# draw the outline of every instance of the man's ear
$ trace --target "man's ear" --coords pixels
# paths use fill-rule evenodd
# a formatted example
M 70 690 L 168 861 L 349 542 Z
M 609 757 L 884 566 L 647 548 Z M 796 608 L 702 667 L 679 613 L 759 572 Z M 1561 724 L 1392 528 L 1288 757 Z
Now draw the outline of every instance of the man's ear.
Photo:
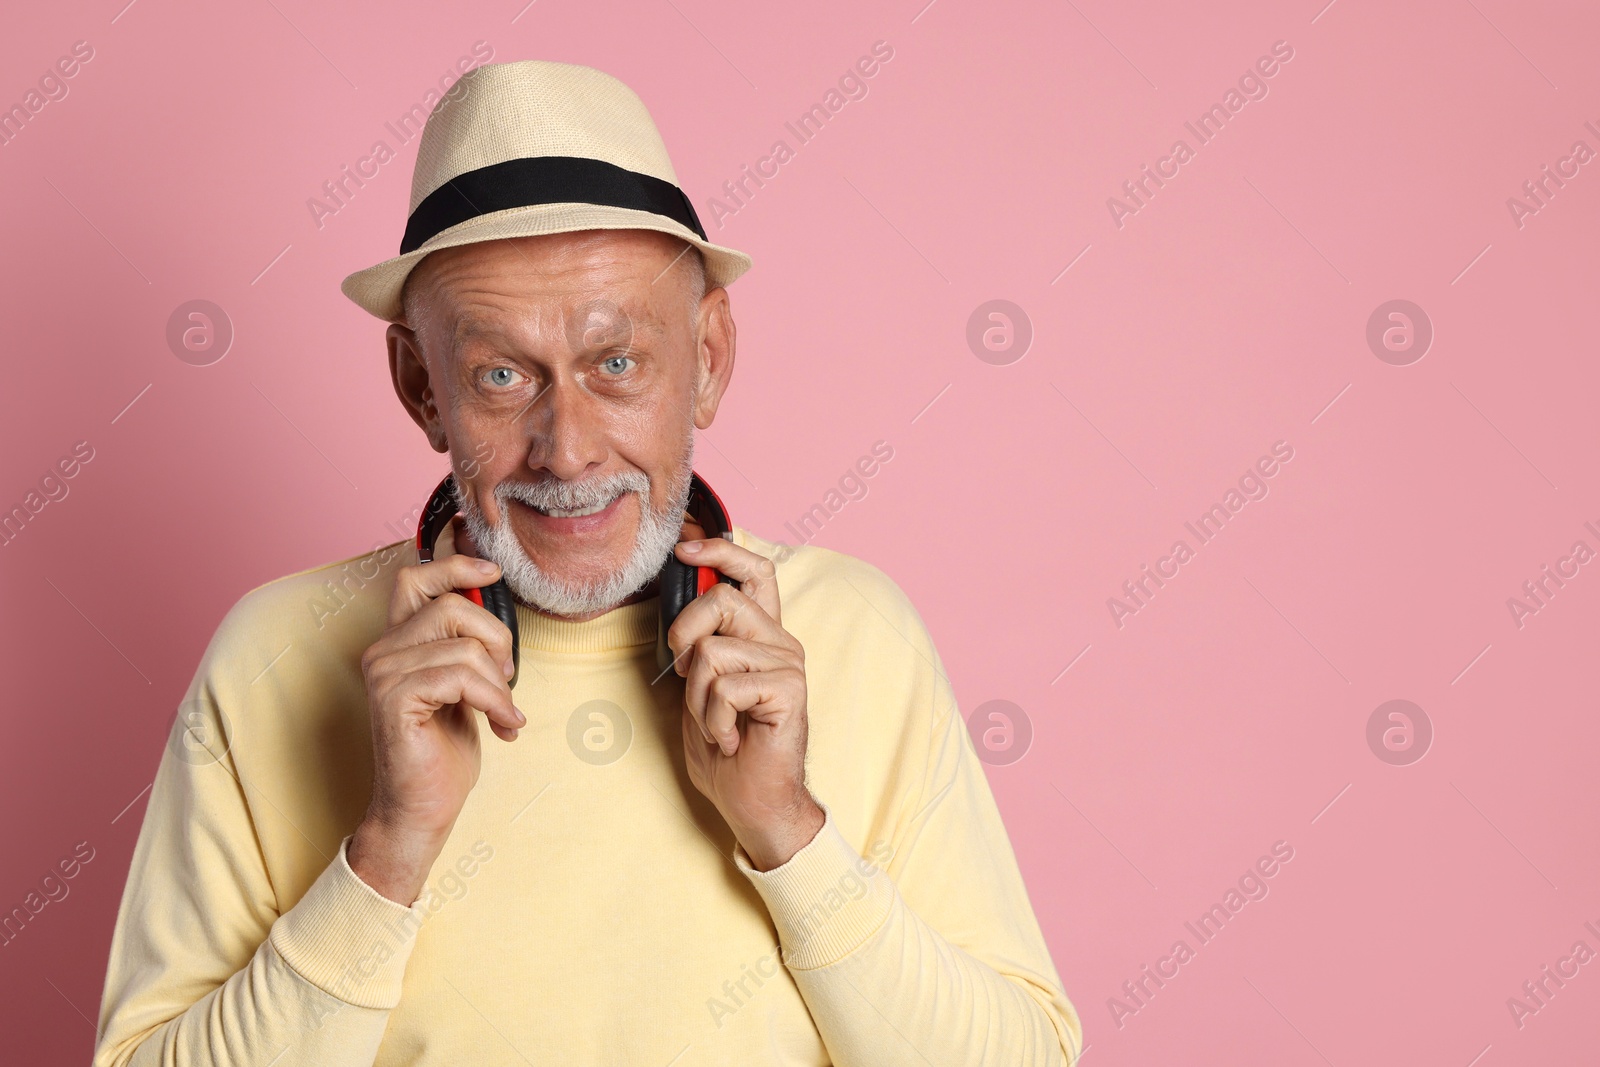
M 707 292 L 700 303 L 698 335 L 700 339 L 695 354 L 698 378 L 693 405 L 695 427 L 704 430 L 711 426 L 722 397 L 731 381 L 736 354 L 736 331 L 727 290 L 719 287 Z
M 392 380 L 397 395 L 417 425 L 423 429 L 435 451 L 442 453 L 448 451 L 448 442 L 436 404 L 427 366 L 415 333 L 402 323 L 392 323 L 385 334 Z

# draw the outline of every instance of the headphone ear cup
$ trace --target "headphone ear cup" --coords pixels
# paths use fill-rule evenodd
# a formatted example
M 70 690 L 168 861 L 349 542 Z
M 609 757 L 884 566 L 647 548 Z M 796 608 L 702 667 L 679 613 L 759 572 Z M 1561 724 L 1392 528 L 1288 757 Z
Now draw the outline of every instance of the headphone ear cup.
M 520 670 L 520 637 L 514 597 L 503 577 L 486 587 L 482 587 L 477 591 L 481 594 L 483 606 L 507 626 L 511 633 L 512 649 L 513 675 L 508 681 L 508 685 L 514 687 Z
M 659 575 L 659 620 L 656 656 L 658 670 L 665 671 L 671 667 L 675 657 L 667 641 L 667 632 L 684 608 L 698 595 L 698 568 L 684 564 L 673 555 L 669 555 Z
M 445 526 L 457 513 L 454 478 L 452 474 L 444 477 L 432 494 L 419 521 L 416 545 L 419 561 L 424 563 L 433 561 L 435 542 Z M 488 586 L 457 590 L 469 600 L 482 606 L 507 626 L 511 633 L 513 673 L 507 684 L 515 687 L 520 667 L 520 637 L 514 597 L 503 577 Z
M 667 633 L 679 615 L 692 601 L 719 581 L 738 587 L 738 582 L 711 567 L 685 564 L 670 552 L 658 576 L 660 613 L 656 654 L 658 670 L 664 672 L 672 667 L 675 657 L 667 641 Z M 705 536 L 732 539 L 732 527 L 725 508 L 716 494 L 698 474 L 691 471 L 690 492 L 687 508 L 694 521 L 701 527 Z

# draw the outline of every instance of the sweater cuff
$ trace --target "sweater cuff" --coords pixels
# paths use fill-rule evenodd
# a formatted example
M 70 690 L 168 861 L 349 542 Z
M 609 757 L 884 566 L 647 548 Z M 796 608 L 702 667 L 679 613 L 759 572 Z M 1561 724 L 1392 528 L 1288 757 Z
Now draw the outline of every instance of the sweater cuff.
M 296 904 L 273 924 L 269 938 L 275 950 L 296 973 L 328 994 L 354 1006 L 390 1010 L 400 1002 L 403 974 L 426 910 L 420 903 L 408 908 L 386 898 L 362 881 L 349 865 L 346 852 L 351 838 L 345 837 L 335 858 Z
M 826 819 L 814 839 L 780 866 L 766 872 L 756 870 L 747 852 L 735 843 L 734 864 L 752 882 L 765 903 L 779 934 L 784 963 L 792 970 L 807 970 L 831 965 L 852 952 L 882 926 L 895 902 L 897 891 L 890 876 L 863 858 L 838 830 L 830 809 L 819 801 Z

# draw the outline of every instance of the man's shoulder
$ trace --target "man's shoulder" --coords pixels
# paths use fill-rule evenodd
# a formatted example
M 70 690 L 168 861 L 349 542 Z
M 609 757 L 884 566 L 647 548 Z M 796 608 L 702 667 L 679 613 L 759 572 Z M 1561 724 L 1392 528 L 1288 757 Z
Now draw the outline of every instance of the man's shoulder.
M 214 671 L 236 667 L 247 670 L 258 658 L 271 658 L 294 647 L 341 662 L 354 662 L 382 630 L 397 570 L 416 561 L 415 548 L 408 542 L 397 542 L 281 577 L 253 588 L 235 602 L 219 625 L 205 656 Z
M 775 562 L 785 625 L 822 626 L 840 638 L 856 642 L 877 635 L 907 651 L 906 642 L 914 644 L 929 640 L 922 619 L 908 595 L 883 569 L 861 558 L 812 544 L 793 545 L 760 537 L 745 528 L 736 527 L 738 543 Z
M 879 567 L 861 558 L 812 544 L 791 545 L 785 542 L 766 539 L 743 527 L 735 526 L 738 543 L 774 561 L 781 589 L 785 594 L 814 595 L 818 592 L 837 594 L 841 589 L 856 588 L 862 597 L 880 604 L 901 600 L 909 608 L 910 600 L 898 585 Z
M 776 562 L 783 626 L 805 648 L 808 730 L 808 779 L 831 803 L 851 839 L 863 842 L 888 832 L 881 829 L 900 817 L 905 791 L 918 789 L 940 724 L 956 709 L 944 668 L 931 636 L 910 598 L 882 568 L 852 555 L 814 545 L 789 546 L 740 531 L 739 543 Z

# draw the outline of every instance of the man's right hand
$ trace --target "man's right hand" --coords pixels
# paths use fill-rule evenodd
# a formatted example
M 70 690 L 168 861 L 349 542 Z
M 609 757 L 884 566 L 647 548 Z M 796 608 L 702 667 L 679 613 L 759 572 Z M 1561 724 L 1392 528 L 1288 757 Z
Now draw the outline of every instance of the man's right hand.
M 501 576 L 494 563 L 459 554 L 402 569 L 396 580 L 385 632 L 362 657 L 374 742 L 374 777 L 370 805 L 350 844 L 347 856 L 353 872 L 377 892 L 408 907 L 415 902 L 480 770 L 478 712 L 485 714 L 495 735 L 513 741 L 527 720 L 514 706 L 507 681 L 512 671 L 511 635 L 504 623 L 454 590 L 487 586 Z

